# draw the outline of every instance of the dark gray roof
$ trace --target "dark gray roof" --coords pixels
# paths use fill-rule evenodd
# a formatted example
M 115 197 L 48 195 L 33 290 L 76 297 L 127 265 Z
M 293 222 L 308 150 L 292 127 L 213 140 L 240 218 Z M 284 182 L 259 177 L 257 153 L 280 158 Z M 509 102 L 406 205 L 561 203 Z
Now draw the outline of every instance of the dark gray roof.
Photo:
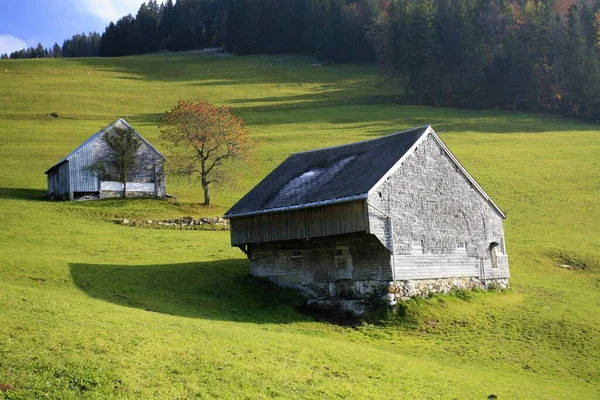
M 97 132 L 82 143 L 62 159 L 51 167 L 45 172 L 47 174 L 49 171 L 68 160 L 74 155 L 87 145 L 100 137 L 105 133 L 111 130 L 116 126 L 119 125 L 122 127 L 130 129 L 159 156 L 164 159 L 164 156 L 132 127 L 127 123 L 124 119 L 120 118 L 105 128 Z
M 225 215 L 227 218 L 308 207 L 366 198 L 370 189 L 374 187 L 387 172 L 407 153 L 420 137 L 428 131 L 428 125 L 374 139 L 338 146 L 293 154 L 289 157 L 231 208 Z

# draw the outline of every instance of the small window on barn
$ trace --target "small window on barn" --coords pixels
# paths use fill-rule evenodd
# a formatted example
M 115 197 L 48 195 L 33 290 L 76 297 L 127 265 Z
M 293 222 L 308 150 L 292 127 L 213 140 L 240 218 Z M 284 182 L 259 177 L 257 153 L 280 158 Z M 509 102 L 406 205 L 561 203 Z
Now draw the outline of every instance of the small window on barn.
M 82 181 L 87 181 L 88 179 L 88 172 L 86 171 L 82 171 L 80 175 Z
M 382 198 L 382 193 L 380 192 L 378 192 L 379 197 Z
M 459 253 L 464 253 L 466 252 L 467 244 L 465 241 L 461 241 L 463 242 L 458 242 L 456 246 L 456 251 Z
M 416 254 L 423 254 L 423 241 L 421 240 L 413 240 L 411 243 L 411 253 Z
M 335 256 L 338 257 L 344 257 L 349 256 L 349 248 L 346 246 L 337 246 L 335 252 Z
M 506 253 L 504 237 L 500 237 L 499 244 L 497 250 L 500 255 L 506 255 Z
M 292 259 L 298 259 L 303 257 L 302 251 L 296 250 L 298 251 L 292 251 L 290 257 Z

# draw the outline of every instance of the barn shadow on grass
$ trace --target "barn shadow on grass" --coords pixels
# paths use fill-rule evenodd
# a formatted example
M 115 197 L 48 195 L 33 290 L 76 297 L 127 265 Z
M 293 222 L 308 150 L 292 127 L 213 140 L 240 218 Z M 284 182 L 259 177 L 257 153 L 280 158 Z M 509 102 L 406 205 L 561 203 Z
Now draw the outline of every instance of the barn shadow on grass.
M 247 274 L 247 260 L 223 260 L 217 261 L 160 265 L 133 265 L 71 264 L 70 269 L 72 279 L 76 286 L 90 297 L 123 306 L 141 309 L 146 311 L 185 317 L 255 323 L 286 323 L 311 320 L 295 310 L 303 304 L 302 298 L 295 291 L 278 287 L 267 281 L 254 278 Z
M 22 200 L 29 201 L 48 201 L 48 191 L 40 189 L 22 188 L 8 188 L 2 187 L 0 190 L 0 199 Z

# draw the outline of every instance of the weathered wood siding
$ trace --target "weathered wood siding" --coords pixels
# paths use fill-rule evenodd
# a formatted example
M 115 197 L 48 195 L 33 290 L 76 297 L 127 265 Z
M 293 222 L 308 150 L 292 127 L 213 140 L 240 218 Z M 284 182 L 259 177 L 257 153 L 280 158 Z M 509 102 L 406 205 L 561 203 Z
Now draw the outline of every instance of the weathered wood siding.
M 85 146 L 80 149 L 69 158 L 69 172 L 70 192 L 96 192 L 99 190 L 98 185 L 98 180 L 92 170 L 94 159 L 94 142 L 90 142 Z
M 56 197 L 65 195 L 69 193 L 70 186 L 69 185 L 69 162 L 64 162 L 48 172 L 47 178 L 48 184 L 48 192 L 49 196 Z
M 394 263 L 396 270 L 395 280 L 441 279 L 446 278 L 459 278 L 476 277 L 482 279 L 491 279 L 508 278 L 508 260 L 506 254 L 500 254 L 497 256 L 498 268 L 493 267 L 490 258 L 479 258 L 462 254 L 423 254 L 421 255 L 396 255 L 394 259 Z
M 366 232 L 368 228 L 368 214 L 365 201 L 355 201 L 319 207 L 234 218 L 231 219 L 231 241 L 233 246 L 246 244 L 329 236 L 357 232 Z

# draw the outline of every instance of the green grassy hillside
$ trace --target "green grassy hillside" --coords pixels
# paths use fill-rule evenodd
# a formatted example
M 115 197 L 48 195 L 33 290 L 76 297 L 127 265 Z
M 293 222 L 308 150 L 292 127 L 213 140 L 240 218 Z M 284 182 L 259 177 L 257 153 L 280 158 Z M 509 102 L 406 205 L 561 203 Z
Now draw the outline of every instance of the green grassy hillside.
M 189 53 L 108 59 L 0 60 L 0 393 L 5 398 L 272 398 L 487 398 L 596 398 L 600 397 L 600 140 L 597 126 L 543 115 L 489 111 L 478 112 L 385 104 L 395 93 L 380 82 L 375 68 L 363 66 L 311 67 L 312 59 L 299 57 L 211 57 Z M 513 288 L 505 293 L 477 293 L 408 302 L 404 319 L 395 326 L 365 325 L 349 329 L 316 321 L 294 311 L 297 295 L 248 278 L 248 264 L 240 251 L 229 247 L 228 232 L 161 230 L 124 227 L 111 222 L 116 218 L 166 218 L 185 215 L 220 215 L 291 152 L 359 140 L 429 123 L 508 216 L 505 225 Z M 251 166 L 240 172 L 239 185 L 215 189 L 213 208 L 200 207 L 201 193 L 197 184 L 168 176 L 168 192 L 179 197 L 179 204 L 151 200 L 68 203 L 45 201 L 45 171 L 87 137 L 121 116 L 161 150 L 156 120 L 180 98 L 201 98 L 228 106 L 245 119 L 252 136 L 260 143 Z M 564 263 L 579 267 L 570 271 L 556 266 Z M 61 118 L 47 117 L 55 111 Z

